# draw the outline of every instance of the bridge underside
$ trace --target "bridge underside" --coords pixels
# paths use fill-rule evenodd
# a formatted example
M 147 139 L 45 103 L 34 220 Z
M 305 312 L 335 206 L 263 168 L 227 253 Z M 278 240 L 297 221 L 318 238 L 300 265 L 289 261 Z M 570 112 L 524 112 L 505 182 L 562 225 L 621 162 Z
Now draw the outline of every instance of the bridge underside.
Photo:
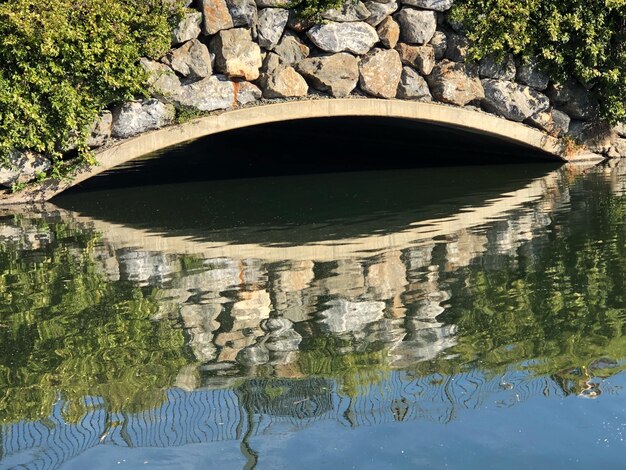
M 208 136 L 230 132 L 240 142 L 246 142 L 249 149 L 256 146 L 258 155 L 278 155 L 282 166 L 304 161 L 301 154 L 317 155 L 323 160 L 330 155 L 347 155 L 351 158 L 334 160 L 335 170 L 360 169 L 396 158 L 396 167 L 450 164 L 438 157 L 442 153 L 436 150 L 445 147 L 448 155 L 455 154 L 454 163 L 481 163 L 487 154 L 497 155 L 501 162 L 524 162 L 530 157 L 566 161 L 560 141 L 530 127 L 475 110 L 436 104 L 395 100 L 364 99 L 327 99 L 285 102 L 244 108 L 207 116 L 117 142 L 96 152 L 98 165 L 75 172 L 73 176 L 62 181 L 48 181 L 15 194 L 0 195 L 0 204 L 24 203 L 45 201 L 64 191 L 106 171 L 145 156 Z M 203 157 L 217 163 L 227 160 L 237 153 L 200 143 Z M 263 127 L 255 127 L 273 123 L 284 123 L 283 140 L 264 136 Z M 344 119 L 338 121 L 332 136 L 328 133 L 328 122 L 320 132 L 320 122 L 327 118 Z M 357 118 L 369 118 L 367 129 L 360 130 L 353 125 Z M 293 141 L 293 128 L 300 128 L 301 142 Z M 352 131 L 340 132 L 348 122 L 352 122 Z M 242 165 L 236 164 L 239 176 L 243 173 Z M 280 133 L 280 126 L 274 125 L 274 132 Z M 251 128 L 243 132 L 232 132 L 245 128 Z

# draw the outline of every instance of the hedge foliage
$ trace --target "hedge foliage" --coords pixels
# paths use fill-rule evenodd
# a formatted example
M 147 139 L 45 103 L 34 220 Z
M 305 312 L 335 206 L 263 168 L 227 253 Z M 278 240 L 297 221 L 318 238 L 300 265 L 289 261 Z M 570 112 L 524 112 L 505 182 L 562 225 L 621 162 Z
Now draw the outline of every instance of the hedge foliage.
M 626 0 L 457 0 L 451 14 L 452 20 L 463 24 L 469 38 L 473 43 L 472 51 L 475 58 L 480 58 L 491 53 L 502 54 L 510 52 L 527 59 L 537 58 L 553 78 L 559 80 L 574 78 L 591 87 L 601 102 L 603 117 L 612 122 L 626 121 Z
M 167 21 L 172 7 L 160 0 L 0 0 L 0 158 L 11 148 L 29 148 L 59 158 L 63 149 L 78 145 L 99 111 L 108 105 L 146 93 L 144 72 L 138 63 L 141 56 L 158 57 L 170 47 L 170 26 Z

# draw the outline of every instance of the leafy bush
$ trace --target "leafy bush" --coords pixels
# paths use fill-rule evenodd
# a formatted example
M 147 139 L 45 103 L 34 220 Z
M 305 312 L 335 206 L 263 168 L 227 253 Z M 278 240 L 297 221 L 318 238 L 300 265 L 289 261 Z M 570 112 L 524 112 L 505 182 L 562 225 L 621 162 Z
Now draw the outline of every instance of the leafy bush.
M 138 63 L 141 56 L 157 57 L 163 54 L 170 46 L 169 5 L 162 0 L 51 0 L 44 1 L 26 0 L 0 0 L 0 127 L 0 157 L 5 156 L 10 148 L 28 148 L 47 153 L 58 159 L 63 149 L 78 145 L 79 149 L 87 131 L 100 110 L 110 104 L 146 93 L 144 72 Z
M 452 19 L 463 24 L 473 45 L 472 53 L 476 59 L 491 53 L 502 54 L 510 51 L 526 59 L 538 58 L 553 78 L 559 80 L 575 78 L 592 88 L 601 103 L 603 117 L 612 122 L 626 121 L 626 0 L 564 0 L 556 2 L 545 0 L 457 0 L 451 15 Z

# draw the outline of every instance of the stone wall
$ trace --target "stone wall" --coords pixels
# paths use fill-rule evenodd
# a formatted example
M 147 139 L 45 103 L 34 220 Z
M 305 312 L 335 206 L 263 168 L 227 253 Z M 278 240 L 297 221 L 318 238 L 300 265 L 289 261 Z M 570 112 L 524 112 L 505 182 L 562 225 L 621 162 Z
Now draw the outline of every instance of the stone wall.
M 142 64 L 149 73 L 154 96 L 150 99 L 125 103 L 103 114 L 94 125 L 89 143 L 93 148 L 104 145 L 112 139 L 124 139 L 175 122 L 177 109 L 209 112 L 277 100 L 352 96 L 425 101 L 473 108 L 534 127 L 554 136 L 569 135 L 586 145 L 590 151 L 609 157 L 626 156 L 626 127 L 611 128 L 596 120 L 597 102 L 583 86 L 575 82 L 554 83 L 533 63 L 523 63 L 509 55 L 501 63 L 489 57 L 477 63 L 467 60 L 469 45 L 459 26 L 446 19 L 454 0 L 372 0 L 346 3 L 341 9 L 325 11 L 322 22 L 317 24 L 299 18 L 294 11 L 287 9 L 285 0 L 184 0 L 186 12 L 172 33 L 172 49 L 158 61 L 143 59 Z M 0 185 L 29 182 L 50 166 L 37 155 L 15 152 L 15 170 L 0 170 Z

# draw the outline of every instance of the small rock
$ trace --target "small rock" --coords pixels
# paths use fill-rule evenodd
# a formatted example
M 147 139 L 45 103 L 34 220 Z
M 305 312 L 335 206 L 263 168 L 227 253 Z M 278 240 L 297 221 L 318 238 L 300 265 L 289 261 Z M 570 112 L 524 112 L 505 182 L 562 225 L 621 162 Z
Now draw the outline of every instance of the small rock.
M 94 148 L 105 145 L 111 136 L 112 124 L 112 113 L 109 111 L 103 111 L 96 119 L 91 127 L 90 134 L 86 142 L 87 146 Z
M 399 23 L 401 31 L 400 37 L 403 42 L 414 44 L 424 44 L 429 42 L 434 35 L 437 25 L 437 21 L 436 12 L 428 10 L 417 10 L 410 8 L 403 8 L 400 12 L 395 15 L 395 19 Z
M 345 53 L 334 54 L 334 55 L 310 58 L 304 59 L 297 64 L 297 69 L 309 82 L 315 89 L 328 92 L 335 97 L 342 97 L 348 95 L 356 86 L 359 76 L 359 64 L 357 59 L 352 55 Z
M 376 26 L 380 24 L 383 20 L 391 15 L 398 10 L 398 3 L 393 0 L 389 2 L 378 2 L 373 0 L 365 2 L 366 6 L 370 12 L 370 15 L 365 21 L 372 26 Z
M 570 81 L 560 84 L 558 83 L 552 84 L 548 90 L 548 95 L 553 102 L 558 105 L 560 109 L 568 114 L 574 119 L 589 121 L 595 118 L 598 112 L 598 103 L 591 93 L 581 85 L 574 81 Z
M 226 0 L 226 2 L 234 27 L 254 28 L 256 26 L 258 18 L 257 6 L 254 0 Z
M 484 98 L 484 91 L 479 78 L 469 71 L 465 64 L 454 62 L 447 60 L 443 60 L 434 67 L 431 73 L 426 79 L 429 85 L 433 97 L 439 101 L 460 106 L 464 106 L 473 101 Z
M 391 49 L 395 48 L 396 45 L 399 39 L 400 29 L 398 23 L 394 21 L 391 17 L 387 17 L 378 25 L 377 30 L 378 35 L 381 43 L 386 47 Z
M 203 35 L 212 35 L 222 30 L 234 27 L 234 23 L 225 0 L 199 0 L 199 6 L 203 15 L 202 28 Z
M 452 6 L 455 0 L 402 0 L 403 4 L 440 12 L 448 11 Z
M 10 187 L 15 184 L 25 184 L 31 182 L 40 174 L 45 174 L 51 167 L 51 163 L 48 159 L 37 153 L 30 151 L 22 151 L 14 150 L 9 153 L 6 165 L 3 161 L 0 167 L 0 186 Z
M 329 22 L 324 24 L 314 26 L 306 33 L 309 39 L 319 48 L 328 52 L 340 52 L 345 51 L 360 55 L 367 53 L 378 41 L 378 35 L 373 27 L 366 23 L 362 22 L 353 22 L 347 23 Z
M 409 67 L 403 67 L 400 83 L 399 82 L 397 93 L 397 98 L 401 99 L 422 101 L 429 102 L 433 100 L 427 83 L 425 79 L 415 71 Z
M 308 92 L 308 85 L 304 78 L 291 67 L 276 70 L 263 80 L 263 96 L 266 98 L 278 98 L 299 97 L 306 96 Z
M 289 13 L 287 9 L 273 8 L 267 8 L 260 11 L 258 18 L 258 25 L 257 29 L 258 37 L 258 42 L 264 49 L 272 50 L 279 42 L 282 36 L 289 17 Z
M 221 31 L 213 37 L 210 44 L 212 50 L 215 54 L 215 65 L 217 70 L 232 78 L 242 78 L 248 81 L 256 80 L 260 74 L 259 70 L 262 64 L 261 50 L 258 44 L 252 41 L 249 29 L 236 28 L 228 30 Z
M 353 22 L 366 20 L 371 14 L 365 4 L 359 1 L 355 3 L 347 1 L 340 7 L 336 9 L 329 9 L 322 13 L 322 18 L 326 20 L 340 22 Z
M 515 62 L 512 54 L 506 54 L 504 57 L 499 59 L 492 55 L 484 58 L 480 61 L 479 72 L 481 78 L 487 78 L 512 81 L 516 78 L 516 71 Z
M 395 98 L 402 73 L 402 64 L 398 52 L 392 49 L 384 49 L 376 48 L 371 51 L 361 60 L 359 68 L 359 85 L 362 90 L 373 96 L 381 98 Z
M 211 59 L 208 48 L 202 43 L 195 38 L 176 49 L 169 51 L 162 61 L 184 77 L 194 80 L 203 78 L 212 74 Z
M 418 46 L 401 43 L 399 43 L 396 47 L 403 65 L 408 65 L 414 68 L 422 75 L 429 75 L 436 63 L 434 48 L 430 45 Z
M 125 103 L 114 109 L 113 114 L 112 135 L 117 138 L 127 138 L 150 130 L 157 129 L 171 123 L 174 120 L 175 114 L 174 106 L 163 103 L 156 99 L 149 100 L 130 102 Z
M 469 52 L 469 42 L 467 38 L 461 35 L 457 34 L 449 34 L 447 37 L 447 44 L 446 53 L 445 57 L 450 60 L 457 62 L 464 62 Z
M 489 79 L 481 80 L 484 89 L 485 97 L 483 103 L 486 110 L 496 113 L 512 121 L 521 122 L 535 114 L 548 109 L 550 105 L 549 99 L 544 95 L 529 87 L 508 81 Z
M 543 91 L 547 89 L 549 82 L 549 76 L 541 71 L 537 61 L 532 60 L 527 62 L 522 62 L 517 69 L 517 73 L 516 77 L 518 81 L 539 91 Z
M 434 49 L 435 55 L 435 59 L 438 61 L 444 58 L 447 50 L 447 38 L 446 34 L 440 31 L 436 31 L 433 37 L 430 42 Z
M 202 13 L 194 10 L 191 10 L 184 13 L 183 17 L 176 27 L 172 31 L 172 40 L 171 38 L 172 45 L 178 45 L 199 37 L 201 30 L 200 26 L 202 22 Z
M 526 122 L 530 125 L 544 131 L 550 135 L 561 136 L 567 133 L 569 128 L 571 119 L 568 115 L 555 109 L 549 109 L 534 114 L 528 118 Z

